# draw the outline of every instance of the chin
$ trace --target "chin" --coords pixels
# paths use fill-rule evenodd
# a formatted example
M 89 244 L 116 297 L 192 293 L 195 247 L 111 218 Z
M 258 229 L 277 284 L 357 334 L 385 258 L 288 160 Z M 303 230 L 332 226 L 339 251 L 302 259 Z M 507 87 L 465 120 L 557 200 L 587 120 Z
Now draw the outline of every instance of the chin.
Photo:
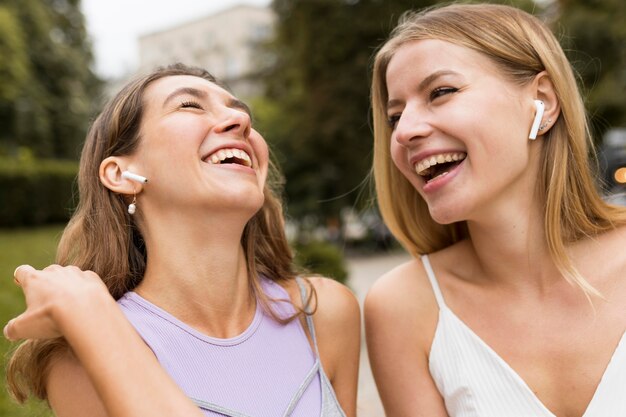
M 466 220 L 465 216 L 462 216 L 462 210 L 458 207 L 437 207 L 429 206 L 429 212 L 432 219 L 437 223 L 443 225 L 447 225 Z

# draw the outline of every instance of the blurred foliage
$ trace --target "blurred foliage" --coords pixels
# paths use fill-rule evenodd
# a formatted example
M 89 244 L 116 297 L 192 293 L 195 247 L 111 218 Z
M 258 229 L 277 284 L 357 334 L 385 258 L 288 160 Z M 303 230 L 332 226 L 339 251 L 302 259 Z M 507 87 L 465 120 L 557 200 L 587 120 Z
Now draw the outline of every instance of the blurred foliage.
M 73 186 L 78 170 L 78 163 L 71 161 L 49 160 L 36 160 L 28 150 L 20 152 L 21 158 L 0 158 L 0 199 L 3 203 L 0 207 L 0 227 L 11 227 L 59 222 L 66 222 L 69 218 L 75 203 L 73 197 Z
M 348 277 L 347 268 L 345 264 L 342 251 L 333 244 L 321 241 L 312 241 L 305 243 L 299 243 L 294 246 L 295 257 L 294 261 L 297 266 L 307 271 L 323 276 L 334 279 L 345 284 Z
M 0 0 L 0 127 L 0 155 L 14 154 L 17 147 L 27 147 L 33 150 L 37 156 L 75 159 L 78 155 L 91 115 L 98 104 L 101 82 L 91 70 L 92 55 L 79 0 Z
M 371 168 L 373 143 L 369 117 L 369 104 L 370 64 L 376 49 L 385 40 L 403 12 L 410 9 L 420 9 L 438 3 L 434 0 L 274 0 L 272 6 L 277 15 L 276 37 L 271 47 L 276 57 L 274 66 L 266 73 L 266 97 L 254 104 L 259 128 L 273 147 L 286 178 L 286 194 L 289 212 L 296 219 L 308 214 L 319 216 L 322 224 L 324 218 L 339 218 L 340 209 L 346 206 L 360 208 L 369 202 L 369 191 L 363 185 Z M 514 4 L 531 11 L 535 6 L 531 0 L 505 0 L 505 4 Z
M 561 42 L 581 79 L 584 93 L 596 139 L 600 138 L 607 129 L 619 126 L 626 127 L 626 2 L 622 0 L 559 0 L 555 3 L 558 8 L 558 19 L 555 26 L 555 32 L 561 35 Z
M 20 289 L 13 282 L 11 278 L 14 270 L 18 265 L 26 263 L 38 268 L 42 268 L 52 263 L 55 257 L 56 247 L 64 226 L 55 225 L 40 228 L 0 230 L 0 323 L 3 327 L 9 319 L 13 318 L 23 311 L 25 307 L 24 298 Z M 53 415 L 45 403 L 32 399 L 26 406 L 20 406 L 11 399 L 3 382 L 3 389 L 0 389 L 0 417 L 52 417 Z M 0 368 L 0 381 L 5 381 L 5 367 L 11 347 L 15 345 L 0 336 L 0 356 L 3 364 Z

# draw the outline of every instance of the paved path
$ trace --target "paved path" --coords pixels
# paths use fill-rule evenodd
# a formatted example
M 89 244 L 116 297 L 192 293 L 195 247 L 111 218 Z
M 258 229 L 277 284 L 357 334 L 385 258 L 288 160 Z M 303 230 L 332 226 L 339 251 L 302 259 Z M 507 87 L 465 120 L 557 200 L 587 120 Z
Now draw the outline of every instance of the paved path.
M 377 278 L 398 265 L 409 260 L 410 256 L 402 252 L 390 255 L 379 255 L 364 257 L 357 257 L 347 258 L 347 264 L 349 272 L 349 279 L 348 284 L 354 291 L 362 307 L 364 298 L 368 290 Z M 363 337 L 360 366 L 357 411 L 358 417 L 383 417 L 384 413 L 376 388 L 372 375 L 367 356 L 366 346 Z

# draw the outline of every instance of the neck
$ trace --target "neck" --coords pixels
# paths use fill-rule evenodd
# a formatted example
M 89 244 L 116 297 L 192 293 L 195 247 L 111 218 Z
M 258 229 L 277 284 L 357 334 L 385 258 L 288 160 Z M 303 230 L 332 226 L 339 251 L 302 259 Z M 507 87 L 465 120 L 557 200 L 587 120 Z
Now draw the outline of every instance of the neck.
M 236 336 L 246 329 L 254 315 L 256 302 L 250 289 L 246 258 L 241 243 L 241 236 L 247 220 L 235 215 L 212 215 L 208 221 L 206 213 L 194 216 L 180 214 L 168 216 L 163 213 L 143 228 L 148 258 L 144 278 L 136 290 L 140 295 L 169 312 L 186 323 L 211 336 L 225 338 Z
M 481 218 L 468 221 L 468 226 L 472 250 L 478 263 L 477 268 L 481 276 L 488 277 L 491 282 L 496 282 L 522 290 L 534 290 L 542 292 L 555 283 L 562 281 L 562 277 L 551 258 L 545 234 L 543 205 L 534 199 L 526 200 L 525 204 L 512 200 L 494 206 Z

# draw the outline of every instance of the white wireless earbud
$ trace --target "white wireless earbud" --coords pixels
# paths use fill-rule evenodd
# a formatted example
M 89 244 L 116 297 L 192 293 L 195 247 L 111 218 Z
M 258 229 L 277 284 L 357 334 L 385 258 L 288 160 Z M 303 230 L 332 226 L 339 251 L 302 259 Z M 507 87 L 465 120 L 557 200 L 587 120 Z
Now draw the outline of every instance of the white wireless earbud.
M 534 140 L 536 139 L 542 119 L 545 109 L 544 103 L 540 100 L 534 100 L 536 111 L 535 117 L 529 135 L 529 139 Z
M 122 174 L 122 178 L 134 181 L 140 183 L 147 183 L 148 179 L 147 178 L 137 174 L 127 171 L 123 171 Z

